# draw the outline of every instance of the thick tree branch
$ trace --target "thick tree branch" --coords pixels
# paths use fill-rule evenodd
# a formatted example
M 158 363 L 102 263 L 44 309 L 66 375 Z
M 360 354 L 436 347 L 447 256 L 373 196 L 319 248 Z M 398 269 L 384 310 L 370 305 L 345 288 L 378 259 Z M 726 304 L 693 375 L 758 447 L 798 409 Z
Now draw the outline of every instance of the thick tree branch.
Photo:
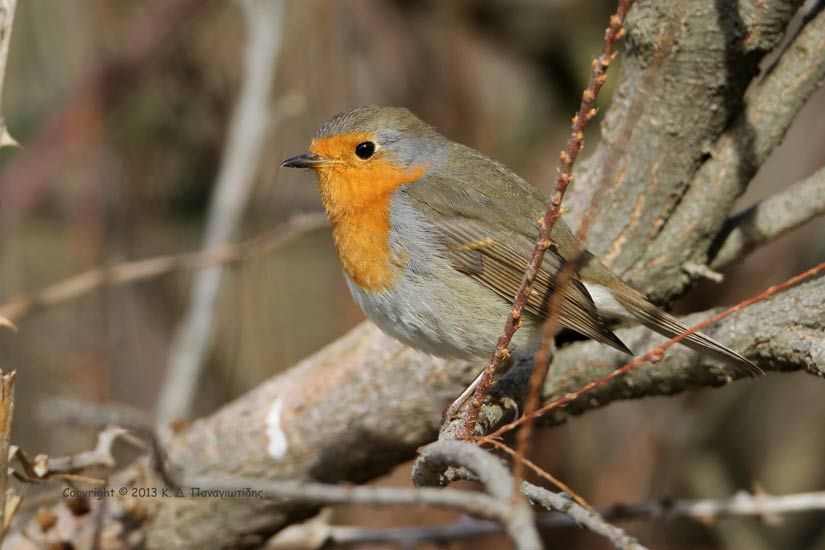
M 436 359 L 406 348 L 366 322 L 333 344 L 208 417 L 194 423 L 172 441 L 168 450 L 171 464 L 184 466 L 190 476 L 213 478 L 239 475 L 250 478 L 361 482 L 384 473 L 436 437 L 443 407 L 473 378 L 475 365 Z M 825 278 L 818 278 L 730 316 L 724 323 L 708 330 L 709 335 L 749 355 L 766 371 L 804 370 L 825 378 Z M 171 540 L 229 545 L 250 531 L 250 525 L 262 532 L 273 532 L 318 510 L 303 504 L 218 500 L 162 499 L 136 502 L 120 498 L 110 509 L 107 521 L 115 522 L 139 505 L 144 516 L 152 518 L 152 528 L 147 530 L 148 546 L 169 546 Z M 560 423 L 570 414 L 578 414 L 620 399 L 676 393 L 690 389 L 727 384 L 742 374 L 678 346 L 670 351 L 660 363 L 641 367 L 542 419 L 547 423 Z M 546 403 L 623 364 L 627 358 L 593 342 L 581 342 L 559 349 L 541 398 Z M 112 483 L 146 487 L 163 485 L 146 462 L 140 462 L 113 477 Z M 642 328 L 619 329 L 618 334 L 632 349 L 646 350 L 661 339 Z M 688 325 L 706 317 L 706 313 L 686 317 Z
M 811 176 L 758 203 L 728 220 L 716 240 L 722 243 L 710 264 L 713 269 L 720 269 L 739 259 L 758 246 L 804 224 L 825 213 L 825 167 Z
M 801 108 L 825 78 L 825 32 L 825 12 L 820 12 L 799 34 L 770 73 L 746 96 L 744 110 L 710 149 L 708 160 L 702 165 L 672 215 L 664 220 L 663 228 L 651 244 L 645 261 L 640 263 L 633 273 L 636 280 L 643 274 L 645 280 L 667 281 L 653 286 L 653 297 L 669 297 L 685 288 L 691 282 L 689 274 L 683 269 L 686 264 L 707 264 L 709 250 L 723 226 L 735 200 L 742 194 L 758 169 L 782 139 Z
M 656 257 L 649 248 L 685 201 L 681 200 L 710 149 L 732 120 L 742 112 L 744 91 L 758 71 L 759 61 L 780 42 L 789 21 L 801 2 L 781 0 L 728 2 L 685 0 L 674 0 L 666 2 L 639 2 L 629 15 L 626 24 L 628 32 L 620 82 L 602 126 L 602 140 L 594 152 L 576 171 L 575 187 L 568 200 L 569 219 L 575 226 L 601 183 L 605 162 L 617 147 L 626 153 L 616 160 L 611 170 L 613 178 L 601 201 L 602 207 L 588 234 L 588 248 L 655 300 L 671 296 L 682 273 L 668 273 L 666 277 L 654 277 L 639 268 Z M 660 64 L 654 86 L 646 86 L 647 67 L 656 57 L 657 41 L 665 21 L 670 21 L 675 14 L 681 14 L 682 23 L 672 54 Z M 686 229 L 677 246 L 692 248 L 701 237 Z M 633 109 L 637 94 L 648 94 L 641 115 Z M 701 215 L 726 219 L 727 212 L 714 206 L 714 210 Z M 627 117 L 638 117 L 630 137 L 624 129 Z

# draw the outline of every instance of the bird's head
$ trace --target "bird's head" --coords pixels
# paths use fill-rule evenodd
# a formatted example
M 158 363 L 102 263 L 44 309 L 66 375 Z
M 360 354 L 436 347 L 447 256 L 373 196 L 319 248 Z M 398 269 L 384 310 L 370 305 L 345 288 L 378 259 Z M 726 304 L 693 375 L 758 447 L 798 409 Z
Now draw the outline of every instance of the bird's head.
M 341 212 L 383 199 L 402 186 L 416 181 L 429 169 L 440 164 L 445 156 L 445 139 L 431 127 L 404 108 L 367 106 L 358 108 L 335 115 L 320 128 L 306 153 L 284 161 L 281 166 L 313 169 L 317 176 L 324 205 L 331 217 Z

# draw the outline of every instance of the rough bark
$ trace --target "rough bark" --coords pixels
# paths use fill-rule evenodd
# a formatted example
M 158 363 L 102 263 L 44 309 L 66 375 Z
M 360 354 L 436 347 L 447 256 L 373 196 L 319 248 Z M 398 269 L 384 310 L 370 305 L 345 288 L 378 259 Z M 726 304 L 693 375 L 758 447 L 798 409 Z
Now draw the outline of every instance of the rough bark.
M 685 261 L 702 261 L 714 236 L 726 219 L 733 202 L 773 146 L 778 144 L 799 106 L 792 98 L 806 99 L 808 95 L 787 93 L 789 108 L 779 107 L 775 88 L 767 95 L 767 82 L 758 87 L 766 90 L 766 108 L 778 113 L 788 111 L 789 117 L 750 124 L 744 108 L 754 100 L 743 96 L 765 54 L 779 43 L 789 19 L 800 3 L 775 0 L 761 3 L 677 0 L 672 2 L 641 2 L 627 16 L 628 40 L 622 63 L 622 77 L 603 124 L 601 143 L 576 174 L 578 183 L 567 203 L 572 222 L 580 216 L 604 177 L 608 186 L 587 245 L 613 268 L 654 299 L 664 301 L 685 290 L 690 280 L 683 268 Z M 683 21 L 675 26 L 676 44 L 671 55 L 656 66 L 652 86 L 647 71 L 663 33 L 668 30 L 664 23 L 674 16 Z M 769 77 L 777 88 L 788 84 L 788 69 L 804 70 L 820 61 L 808 58 L 802 66 L 797 58 L 793 67 L 777 67 Z M 722 168 L 719 158 L 731 148 L 740 155 Z M 728 172 L 708 183 L 714 167 Z M 761 133 L 770 134 L 772 139 L 758 140 Z M 756 141 L 762 143 L 759 154 L 754 149 Z M 825 35 L 820 28 L 812 41 Z M 814 87 L 819 78 L 811 78 L 809 85 Z M 704 194 L 715 184 L 714 193 Z

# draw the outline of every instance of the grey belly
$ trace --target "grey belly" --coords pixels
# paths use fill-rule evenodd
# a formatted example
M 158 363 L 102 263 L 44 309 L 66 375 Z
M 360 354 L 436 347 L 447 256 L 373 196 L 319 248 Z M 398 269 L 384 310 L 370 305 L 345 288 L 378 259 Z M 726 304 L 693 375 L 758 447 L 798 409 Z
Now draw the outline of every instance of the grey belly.
M 511 305 L 469 277 L 454 270 L 444 259 L 431 259 L 426 270 L 408 269 L 402 279 L 393 289 L 374 292 L 364 291 L 347 278 L 347 282 L 353 297 L 367 316 L 385 333 L 416 349 L 441 357 L 486 358 L 491 354 L 504 327 Z M 514 351 L 527 349 L 537 334 L 536 320 L 530 316 L 525 316 L 522 329 L 516 334 L 510 349 Z

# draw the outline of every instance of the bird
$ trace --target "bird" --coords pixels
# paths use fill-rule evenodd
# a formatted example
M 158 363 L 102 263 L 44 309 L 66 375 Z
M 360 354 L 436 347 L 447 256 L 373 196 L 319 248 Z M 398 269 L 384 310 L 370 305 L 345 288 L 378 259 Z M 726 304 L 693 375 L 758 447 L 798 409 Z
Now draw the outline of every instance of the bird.
M 319 128 L 306 153 L 284 160 L 282 167 L 311 169 L 317 178 L 321 199 L 332 228 L 333 241 L 352 297 L 368 318 L 385 333 L 411 347 L 439 357 L 471 359 L 491 357 L 533 251 L 538 233 L 536 221 L 543 216 L 547 205 L 540 192 L 506 166 L 465 145 L 449 140 L 406 108 L 387 106 L 362 106 L 335 115 Z M 670 339 L 689 329 L 617 276 L 578 241 L 562 216 L 552 227 L 550 243 L 526 302 L 520 330 L 513 337 L 510 349 L 527 353 L 538 346 L 551 294 L 562 292 L 558 323 L 563 327 L 630 355 L 634 354 L 611 329 L 617 321 L 633 320 Z M 699 331 L 686 336 L 681 343 L 701 353 L 753 373 L 761 372 L 753 362 Z M 567 285 L 557 285 L 559 272 L 575 256 L 579 269 Z

